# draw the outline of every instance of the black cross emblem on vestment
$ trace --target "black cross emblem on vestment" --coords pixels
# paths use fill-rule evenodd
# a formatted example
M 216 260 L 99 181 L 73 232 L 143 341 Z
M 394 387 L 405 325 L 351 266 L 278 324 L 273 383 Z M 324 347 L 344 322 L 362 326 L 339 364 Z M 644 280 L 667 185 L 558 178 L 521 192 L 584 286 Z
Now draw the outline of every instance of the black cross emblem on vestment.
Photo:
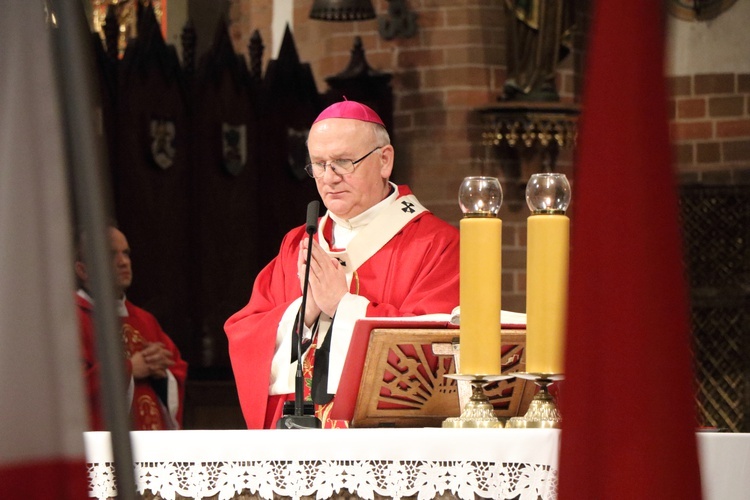
M 343 260 L 337 257 L 336 256 L 336 260 L 340 263 L 341 266 L 346 267 L 346 262 Z
M 413 203 L 407 201 L 403 201 L 401 202 L 404 207 L 402 210 L 404 212 L 414 213 L 415 212 L 414 205 Z

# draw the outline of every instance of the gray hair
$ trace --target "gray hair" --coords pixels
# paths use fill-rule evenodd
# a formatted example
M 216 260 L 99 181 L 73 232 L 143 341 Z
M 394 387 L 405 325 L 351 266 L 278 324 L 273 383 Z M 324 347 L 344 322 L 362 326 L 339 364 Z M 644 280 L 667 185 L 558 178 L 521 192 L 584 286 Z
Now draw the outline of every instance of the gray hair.
M 377 144 L 380 146 L 390 145 L 390 137 L 386 128 L 376 123 L 371 123 Z

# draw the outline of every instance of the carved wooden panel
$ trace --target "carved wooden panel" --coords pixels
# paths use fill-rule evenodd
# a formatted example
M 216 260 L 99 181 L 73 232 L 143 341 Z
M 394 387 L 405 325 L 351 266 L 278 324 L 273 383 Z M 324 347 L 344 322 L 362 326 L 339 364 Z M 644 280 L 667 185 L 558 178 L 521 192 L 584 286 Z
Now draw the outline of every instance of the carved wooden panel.
M 258 134 L 258 87 L 253 84 L 243 59 L 235 54 L 225 24 L 220 22 L 212 48 L 199 62 L 193 87 L 193 109 L 192 172 L 191 237 L 195 259 L 192 269 L 195 313 L 200 322 L 197 326 L 201 349 L 200 363 L 204 366 L 229 365 L 227 341 L 223 326 L 227 318 L 247 303 L 255 277 L 264 263 L 258 258 L 259 212 L 258 158 L 260 153 Z
M 189 220 L 190 129 L 188 103 L 185 85 L 176 51 L 165 43 L 150 9 L 139 27 L 139 37 L 130 41 L 123 58 L 118 64 L 115 128 L 112 173 L 115 215 L 131 246 L 134 278 L 127 295 L 135 303 L 153 313 L 166 331 L 183 350 L 182 340 L 191 327 L 189 299 L 190 281 L 189 266 L 190 244 L 188 236 Z
M 701 425 L 741 432 L 750 432 L 750 244 L 750 188 L 746 185 L 697 185 L 681 187 L 681 205 L 691 303 L 691 322 L 694 343 L 697 397 Z
M 306 140 L 310 125 L 323 108 L 309 64 L 301 63 L 291 32 L 288 26 L 279 51 L 278 58 L 269 62 L 263 85 L 263 98 L 260 104 L 262 123 L 258 145 L 261 150 L 259 158 L 259 211 L 260 236 L 259 255 L 263 262 L 268 262 L 276 255 L 284 234 L 292 228 L 305 223 L 306 209 L 308 202 L 319 199 L 315 182 L 304 170 L 307 159 Z
M 456 372 L 454 343 L 457 339 L 458 330 L 406 329 L 374 329 L 371 334 L 360 386 L 359 396 L 351 423 L 352 427 L 439 427 L 446 418 L 459 416 L 463 401 L 470 395 L 469 384 L 444 377 Z M 498 418 L 503 419 L 524 414 L 537 389 L 534 383 L 517 377 L 485 385 L 485 391 L 494 407 Z M 525 345 L 525 330 L 502 330 L 502 372 L 507 373 L 525 370 L 523 352 Z

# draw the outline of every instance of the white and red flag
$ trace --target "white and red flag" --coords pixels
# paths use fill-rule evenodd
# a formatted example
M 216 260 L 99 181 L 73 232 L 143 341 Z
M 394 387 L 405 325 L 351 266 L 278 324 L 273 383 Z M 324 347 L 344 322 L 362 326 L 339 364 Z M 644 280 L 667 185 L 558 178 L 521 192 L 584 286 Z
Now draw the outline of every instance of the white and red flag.
M 52 53 L 50 30 L 45 19 L 44 1 L 4 2 L 0 23 L 0 497 L 5 498 L 78 500 L 87 496 L 83 435 L 87 422 L 77 324 L 72 299 L 73 284 L 70 209 L 66 174 L 63 130 Z

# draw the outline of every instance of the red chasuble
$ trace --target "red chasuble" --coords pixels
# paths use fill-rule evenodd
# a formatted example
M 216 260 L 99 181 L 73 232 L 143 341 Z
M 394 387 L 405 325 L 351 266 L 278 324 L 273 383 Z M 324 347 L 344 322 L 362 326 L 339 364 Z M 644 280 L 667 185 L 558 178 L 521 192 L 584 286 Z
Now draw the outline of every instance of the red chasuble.
M 172 353 L 175 363 L 169 370 L 177 381 L 177 387 L 179 407 L 174 417 L 178 427 L 182 427 L 182 420 L 185 385 L 188 364 L 181 358 L 178 348 L 162 329 L 155 316 L 125 300 L 128 316 L 120 318 L 122 322 L 122 335 L 127 358 L 144 348 L 146 343 L 160 342 Z M 76 302 L 78 306 L 78 314 L 82 335 L 82 343 L 92 430 L 105 430 L 102 412 L 99 376 L 100 365 L 96 355 L 93 318 L 93 305 L 81 296 L 76 295 Z M 133 430 L 163 430 L 175 428 L 165 402 L 159 397 L 157 385 L 153 385 L 149 379 L 134 381 L 133 401 L 131 406 Z M 130 375 L 130 362 L 125 362 Z M 162 394 L 163 399 L 166 392 L 166 382 Z M 155 383 L 165 382 L 165 378 Z
M 366 298 L 370 301 L 366 311 L 366 317 L 398 317 L 450 312 L 459 302 L 459 234 L 457 229 L 428 212 L 423 212 L 409 222 L 375 254 L 358 267 L 356 280 L 352 280 L 350 292 Z M 258 274 L 249 303 L 226 321 L 225 328 L 229 342 L 229 350 L 241 405 L 248 428 L 273 428 L 281 413 L 283 401 L 293 399 L 293 394 L 269 396 L 270 373 L 279 322 L 290 304 L 301 296 L 300 282 L 297 276 L 297 260 L 300 239 L 307 237 L 304 225 L 288 232 L 281 244 L 280 253 Z M 412 194 L 407 187 L 399 185 L 399 196 Z

